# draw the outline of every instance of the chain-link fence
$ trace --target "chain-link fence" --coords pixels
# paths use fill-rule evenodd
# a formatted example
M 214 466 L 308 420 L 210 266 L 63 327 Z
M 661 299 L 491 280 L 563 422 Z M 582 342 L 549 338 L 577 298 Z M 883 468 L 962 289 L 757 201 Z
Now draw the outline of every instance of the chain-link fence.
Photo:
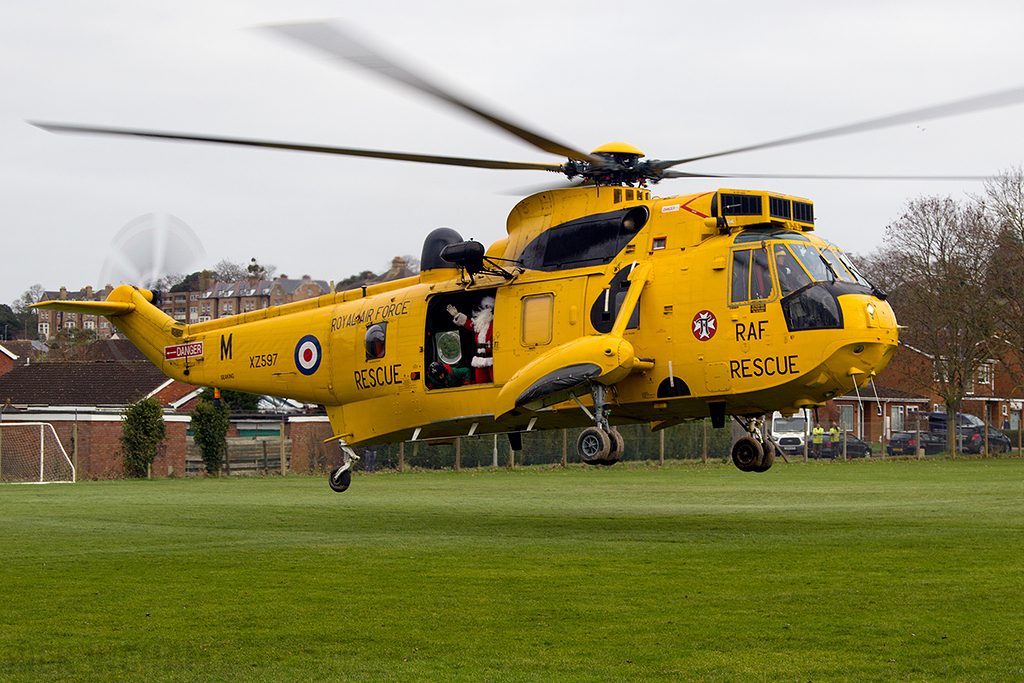
M 410 442 L 378 446 L 374 469 L 397 469 L 404 457 L 404 466 L 427 469 L 450 469 L 458 466 L 465 468 L 498 466 L 509 466 L 511 449 L 506 435 L 485 435 L 461 438 L 449 443 Z M 729 457 L 732 441 L 731 426 L 723 429 L 713 429 L 708 421 L 678 425 L 653 433 L 647 425 L 630 425 L 617 427 L 626 442 L 622 461 L 656 461 L 661 458 L 695 460 Z M 522 432 L 522 450 L 515 453 L 515 465 L 557 464 L 562 462 L 564 452 L 566 463 L 580 463 L 575 442 L 583 429 Z M 357 469 L 366 469 L 367 464 L 365 456 L 357 465 Z M 356 449 L 362 456 L 364 449 Z

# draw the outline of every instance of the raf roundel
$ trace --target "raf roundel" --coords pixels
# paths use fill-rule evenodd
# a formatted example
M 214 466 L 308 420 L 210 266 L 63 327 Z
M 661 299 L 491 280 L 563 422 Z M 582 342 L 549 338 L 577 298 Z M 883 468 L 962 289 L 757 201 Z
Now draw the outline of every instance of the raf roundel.
M 298 370 L 305 375 L 311 375 L 316 372 L 320 364 L 322 354 L 320 344 L 316 337 L 312 335 L 305 335 L 297 344 L 295 350 L 295 363 Z
M 715 334 L 717 330 L 717 320 L 713 313 L 707 310 L 703 310 L 694 315 L 692 332 L 697 339 L 701 341 L 706 341 L 711 339 Z

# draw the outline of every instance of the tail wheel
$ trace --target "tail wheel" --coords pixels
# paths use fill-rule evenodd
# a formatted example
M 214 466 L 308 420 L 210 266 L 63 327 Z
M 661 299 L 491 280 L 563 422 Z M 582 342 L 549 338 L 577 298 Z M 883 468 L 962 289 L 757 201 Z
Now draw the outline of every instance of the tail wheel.
M 339 493 L 346 491 L 349 487 L 351 483 L 352 474 L 350 469 L 343 469 L 344 465 L 333 468 L 329 476 L 329 485 L 332 490 Z
M 733 445 L 732 452 L 732 457 L 735 465 L 742 471 L 754 471 L 754 468 L 760 466 L 764 456 L 764 452 L 760 442 L 750 437 L 742 437 Z M 774 458 L 774 452 L 771 457 Z
M 612 448 L 612 438 L 604 431 L 596 427 L 587 427 L 580 435 L 577 441 L 577 449 L 580 459 L 586 464 L 602 464 L 601 461 L 608 459 Z
M 767 441 L 766 443 L 762 444 L 763 454 L 762 459 L 760 464 L 751 468 L 751 471 L 761 473 L 766 471 L 774 465 L 775 457 L 775 445 Z

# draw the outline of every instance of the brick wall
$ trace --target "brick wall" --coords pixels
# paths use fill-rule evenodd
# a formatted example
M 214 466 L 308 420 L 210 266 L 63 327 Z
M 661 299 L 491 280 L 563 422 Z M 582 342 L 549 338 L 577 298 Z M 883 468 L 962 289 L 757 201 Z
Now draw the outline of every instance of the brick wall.
M 291 459 L 291 471 L 305 473 L 323 472 L 342 463 L 342 450 L 336 442 L 324 443 L 325 440 L 331 438 L 333 434 L 330 424 L 324 417 L 324 421 L 289 421 L 287 429 L 292 444 Z
M 50 423 L 70 457 L 77 465 L 77 477 L 82 480 L 119 478 L 124 476 L 120 440 L 122 425 L 120 415 L 113 413 L 99 413 L 79 414 L 77 420 L 74 414 L 42 414 L 20 413 L 18 422 L 30 421 Z M 299 416 L 286 422 L 286 457 L 289 461 L 289 471 L 299 473 L 315 473 L 327 471 L 342 462 L 342 452 L 337 442 L 323 443 L 333 435 L 327 416 Z M 165 417 L 166 435 L 151 469 L 153 478 L 186 477 L 188 422 L 178 415 L 169 415 Z M 279 464 L 279 448 L 276 438 L 270 437 L 271 429 L 264 435 L 261 428 L 260 442 L 268 439 L 268 455 Z M 232 424 L 228 436 L 238 447 L 248 443 L 250 438 L 237 436 L 237 426 Z M 243 448 L 237 452 L 238 457 L 251 460 L 255 457 Z M 280 423 L 275 416 L 271 425 L 276 429 Z M 255 442 L 259 452 L 262 457 L 263 444 Z M 74 434 L 77 421 L 77 454 Z M 4 415 L 5 423 L 13 418 Z

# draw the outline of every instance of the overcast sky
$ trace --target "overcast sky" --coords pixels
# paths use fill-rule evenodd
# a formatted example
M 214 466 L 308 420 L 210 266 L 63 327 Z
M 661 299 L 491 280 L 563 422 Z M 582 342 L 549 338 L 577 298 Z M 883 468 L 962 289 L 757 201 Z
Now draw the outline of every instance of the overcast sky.
M 631 142 L 655 159 L 694 156 L 1024 85 L 1024 2 L 683 2 L 475 2 L 180 0 L 176 2 L 5 0 L 0 11 L 0 186 L 3 228 L 0 302 L 10 303 L 34 283 L 49 289 L 103 286 L 101 268 L 122 228 L 146 213 L 174 216 L 190 228 L 206 250 L 196 270 L 226 258 L 245 263 L 253 256 L 290 276 L 337 280 L 367 268 L 380 273 L 396 254 L 419 255 L 424 235 L 441 225 L 488 244 L 505 235 L 505 219 L 521 191 L 556 178 L 543 172 L 463 169 L 300 153 L 47 133 L 27 125 L 27 119 L 143 128 L 520 161 L 563 162 L 454 109 L 254 27 L 279 22 L 337 17 L 395 57 L 457 91 L 559 140 L 586 150 L 616 139 Z M 755 173 L 987 175 L 1021 164 L 1024 152 L 1024 104 L 1003 109 L 695 163 L 684 170 Z M 652 188 L 663 197 L 729 187 L 774 190 L 814 200 L 819 234 L 849 251 L 864 254 L 877 247 L 907 200 L 920 195 L 965 195 L 983 189 L 977 181 L 668 180 Z

